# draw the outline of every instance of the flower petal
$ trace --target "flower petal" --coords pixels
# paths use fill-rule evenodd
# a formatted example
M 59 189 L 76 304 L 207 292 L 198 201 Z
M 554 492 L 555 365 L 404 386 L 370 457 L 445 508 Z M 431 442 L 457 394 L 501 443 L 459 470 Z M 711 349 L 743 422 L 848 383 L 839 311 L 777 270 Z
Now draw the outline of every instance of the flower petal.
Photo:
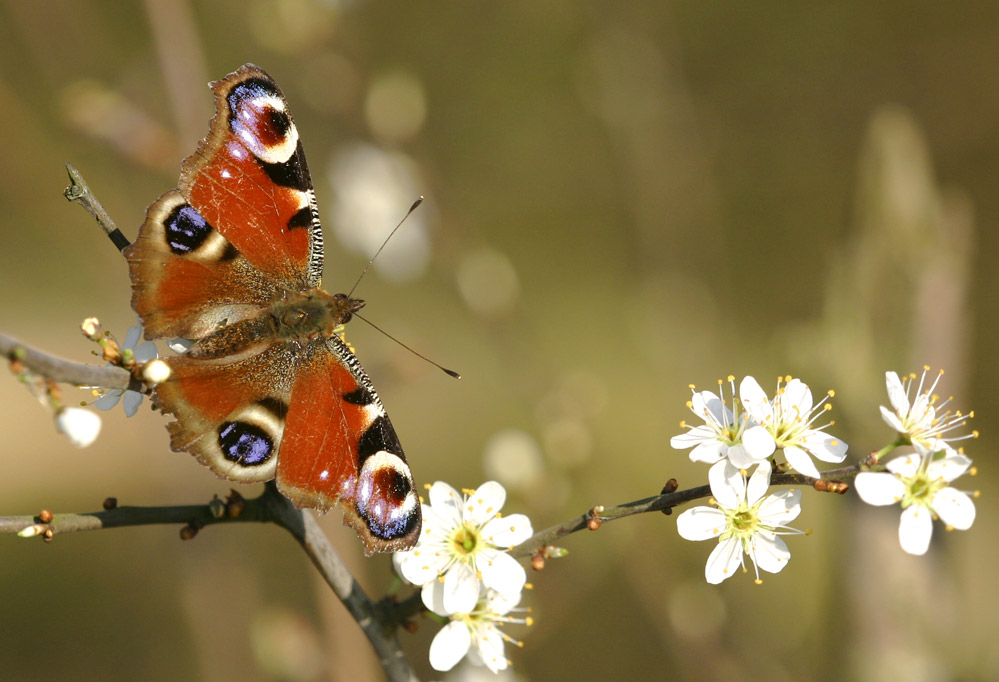
M 778 573 L 786 566 L 791 554 L 785 542 L 773 532 L 762 530 L 753 536 L 751 557 L 755 562 L 757 567 L 770 573 Z
M 476 566 L 481 574 L 482 583 L 487 587 L 491 588 L 504 595 L 512 595 L 520 593 L 526 582 L 526 573 L 524 567 L 515 559 L 505 552 L 494 550 L 483 550 L 476 562 Z
M 482 662 L 494 673 L 507 668 L 508 664 L 504 651 L 503 637 L 498 628 L 491 623 L 485 623 L 479 630 L 475 639 L 475 650 Z
M 431 581 L 436 582 L 439 575 L 445 567 L 447 562 L 446 556 L 434 554 L 433 550 L 429 550 L 421 544 L 416 549 L 405 552 L 398 552 L 395 556 L 402 555 L 397 562 L 398 570 L 401 576 L 409 582 L 416 585 L 423 585 Z
M 876 506 L 882 506 L 896 504 L 901 501 L 905 493 L 905 484 L 892 474 L 883 472 L 862 472 L 857 475 L 854 481 L 854 486 L 859 496 L 865 503 Z
M 710 425 L 722 428 L 732 424 L 734 420 L 732 413 L 717 395 L 709 391 L 702 391 L 693 395 L 691 403 L 691 409 L 693 413 Z
M 702 425 L 690 428 L 687 432 L 672 437 L 669 444 L 675 449 L 685 449 L 690 448 L 705 442 L 717 442 L 717 434 L 716 430 L 706 425 Z
M 906 479 L 914 477 L 917 473 L 922 464 L 922 457 L 914 452 L 910 454 L 893 459 L 886 464 L 886 469 L 893 474 L 901 478 Z
M 751 507 L 755 506 L 758 501 L 763 498 L 769 488 L 772 466 L 768 460 L 764 460 L 759 464 L 754 472 L 749 479 L 746 490 L 746 502 Z
M 746 485 L 745 480 L 740 471 L 725 459 L 713 465 L 709 470 L 709 482 L 712 494 L 720 506 L 730 509 L 736 508 L 745 498 Z
M 746 376 L 740 384 L 739 392 L 740 400 L 747 413 L 757 421 L 762 422 L 766 419 L 772 417 L 772 408 L 766 394 L 759 385 L 753 376 Z
M 931 462 L 927 468 L 927 476 L 932 480 L 942 479 L 947 482 L 951 482 L 965 473 L 970 467 L 972 463 L 971 459 L 964 455 L 956 453 Z
M 783 452 L 788 464 L 796 471 L 802 474 L 820 479 L 821 475 L 808 453 L 804 450 L 795 446 L 787 446 L 783 448 Z
M 428 494 L 430 506 L 446 528 L 452 528 L 461 524 L 463 518 L 462 497 L 454 488 L 442 481 L 436 481 L 429 489 Z
M 742 437 L 743 444 L 747 452 L 753 459 L 758 460 L 767 458 L 776 450 L 776 444 L 772 435 L 767 429 L 762 426 L 757 425 L 746 429 Z
M 194 341 L 180 337 L 169 339 L 167 342 L 168 347 L 177 354 L 186 354 L 194 344 Z
M 523 514 L 512 514 L 508 516 L 503 516 L 495 518 L 486 523 L 481 532 L 485 539 L 496 547 L 504 548 L 516 546 L 534 535 L 532 525 L 528 517 Z
M 935 494 L 931 503 L 934 511 L 945 524 L 959 530 L 966 530 L 972 526 L 976 516 L 976 509 L 973 502 L 969 496 L 963 492 L 951 487 L 946 487 Z
M 724 513 L 712 507 L 698 506 L 685 511 L 677 517 L 677 530 L 679 535 L 686 540 L 699 541 L 714 538 L 721 534 L 726 529 L 726 518 Z
M 485 606 L 489 613 L 498 616 L 502 616 L 508 613 L 518 605 L 521 597 L 521 592 L 505 594 L 492 590 L 485 590 L 486 597 Z
M 472 642 L 471 634 L 468 627 L 462 621 L 452 621 L 445 626 L 434 638 L 431 644 L 429 652 L 429 660 L 432 667 L 439 671 L 447 671 L 451 669 L 467 654 Z
M 694 462 L 700 462 L 712 464 L 724 458 L 726 454 L 731 452 L 731 448 L 726 444 L 718 440 L 714 440 L 710 442 L 703 442 L 694 447 L 689 454 L 690 460 Z
M 886 374 L 886 386 L 890 402 L 896 413 L 903 416 L 908 414 L 909 408 L 909 401 L 905 389 L 896 372 L 889 370 Z M 896 431 L 904 431 L 904 427 Z
M 109 389 L 95 401 L 94 405 L 98 410 L 107 411 L 113 409 L 118 403 L 123 395 L 123 391 L 119 389 Z
M 718 584 L 735 574 L 736 569 L 741 566 L 743 550 L 741 543 L 736 537 L 730 537 L 718 543 L 708 558 L 705 569 L 705 578 L 709 584 Z
M 135 360 L 140 363 L 144 363 L 156 358 L 158 358 L 158 351 L 156 345 L 153 341 L 145 341 L 134 348 L 133 352 Z
M 883 420 L 887 424 L 895 431 L 898 433 L 906 433 L 906 428 L 896 414 L 896 413 L 881 405 L 880 408 Z
M 432 612 L 441 616 L 446 616 L 450 615 L 443 606 L 443 595 L 444 593 L 443 582 L 435 578 L 422 585 L 421 592 L 421 598 L 425 606 Z
M 474 571 L 467 565 L 463 563 L 456 563 L 444 574 L 443 609 L 447 614 L 462 613 L 469 613 L 475 608 L 480 589 L 479 581 Z
M 122 404 L 127 418 L 136 414 L 143 400 L 143 395 L 137 391 L 125 390 L 122 396 Z
M 802 494 L 800 490 L 786 489 L 770 495 L 762 502 L 757 511 L 758 516 L 765 525 L 775 529 L 786 525 L 800 514 Z
M 933 397 L 928 393 L 919 393 L 914 400 L 907 416 L 907 422 L 917 428 L 925 428 L 930 426 L 935 417 L 935 409 L 932 404 Z M 909 431 L 913 430 L 912 426 Z
M 487 481 L 478 487 L 469 497 L 465 504 L 465 519 L 478 526 L 482 526 L 496 515 L 502 508 L 505 502 L 506 496 L 505 488 L 499 483 L 495 481 Z
M 795 378 L 785 384 L 780 402 L 785 420 L 792 421 L 799 417 L 803 418 L 811 412 L 813 401 L 811 392 L 808 386 L 799 379 Z
M 899 528 L 899 539 L 902 549 L 911 555 L 924 555 L 928 548 L 932 534 L 932 519 L 930 511 L 922 505 L 912 505 L 902 512 Z
M 810 430 L 804 433 L 801 439 L 804 448 L 813 456 L 825 462 L 834 463 L 842 462 L 845 458 L 848 450 L 848 444 L 822 431 Z
M 140 322 L 138 326 L 133 326 L 128 328 L 122 348 L 134 349 L 140 338 L 142 331 Z

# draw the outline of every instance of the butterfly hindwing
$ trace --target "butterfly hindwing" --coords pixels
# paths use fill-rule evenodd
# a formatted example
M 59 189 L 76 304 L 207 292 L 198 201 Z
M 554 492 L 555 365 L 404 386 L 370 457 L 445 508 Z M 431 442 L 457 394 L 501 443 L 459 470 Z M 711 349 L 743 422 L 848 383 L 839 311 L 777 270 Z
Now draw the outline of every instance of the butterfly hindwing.
M 271 344 L 261 352 L 246 358 L 209 360 L 185 356 L 170 359 L 172 378 L 156 388 L 154 398 L 161 410 L 177 417 L 169 426 L 172 450 L 190 452 L 221 477 L 246 483 L 270 480 L 275 474 L 296 365 L 292 348 L 284 344 Z
M 297 505 L 324 510 L 338 504 L 343 507 L 345 521 L 355 528 L 364 543 L 366 552 L 405 549 L 415 543 L 421 527 L 420 506 L 410 471 L 397 436 L 373 387 L 352 353 L 338 336 L 334 335 L 325 341 L 317 340 L 312 348 L 316 358 L 297 374 L 277 468 L 277 488 Z M 351 458 L 341 457 L 339 453 L 351 453 Z
M 364 304 L 343 294 L 332 296 L 319 288 L 323 259 L 321 228 L 309 171 L 294 122 L 280 89 L 265 72 L 249 63 L 212 85 L 217 109 L 208 135 L 182 166 L 178 189 L 166 193 L 150 206 L 135 243 L 125 250 L 133 285 L 132 305 L 142 320 L 147 338 L 183 337 L 193 342 L 187 354 L 167 359 L 173 375 L 153 390 L 154 405 L 177 419 L 168 425 L 172 449 L 190 452 L 221 477 L 244 483 L 277 478 L 278 488 L 299 507 L 343 507 L 345 519 L 360 534 L 366 552 L 404 550 L 414 545 L 421 526 L 420 505 L 402 448 L 373 387 L 351 351 L 334 331 Z

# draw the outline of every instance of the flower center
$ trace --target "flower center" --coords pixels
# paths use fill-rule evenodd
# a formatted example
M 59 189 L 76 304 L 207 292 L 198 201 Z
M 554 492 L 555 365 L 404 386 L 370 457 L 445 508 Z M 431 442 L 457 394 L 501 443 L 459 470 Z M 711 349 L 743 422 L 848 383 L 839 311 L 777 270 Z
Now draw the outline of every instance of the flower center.
M 935 480 L 931 479 L 926 475 L 925 471 L 921 470 L 911 478 L 904 481 L 906 485 L 906 492 L 903 498 L 901 505 L 903 509 L 913 504 L 918 504 L 929 507 L 936 493 L 948 484 L 941 477 Z
M 463 524 L 455 529 L 451 537 L 451 546 L 453 554 L 463 560 L 474 555 L 481 544 L 481 539 L 477 528 Z
M 751 537 L 759 530 L 761 523 L 756 507 L 749 508 L 743 501 L 736 509 L 722 509 L 727 519 L 727 527 L 719 539 L 725 539 L 729 537 L 737 537 L 744 541 Z

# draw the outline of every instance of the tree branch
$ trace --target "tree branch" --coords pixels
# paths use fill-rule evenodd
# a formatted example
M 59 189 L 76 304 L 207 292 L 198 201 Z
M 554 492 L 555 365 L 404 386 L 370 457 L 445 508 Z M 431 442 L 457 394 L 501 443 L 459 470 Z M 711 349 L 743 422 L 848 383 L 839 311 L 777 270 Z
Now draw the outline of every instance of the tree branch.
M 0 354 L 12 362 L 20 362 L 27 370 L 56 382 L 82 386 L 91 386 L 112 389 L 128 389 L 131 377 L 129 372 L 121 367 L 92 365 L 68 360 L 34 349 L 0 332 Z

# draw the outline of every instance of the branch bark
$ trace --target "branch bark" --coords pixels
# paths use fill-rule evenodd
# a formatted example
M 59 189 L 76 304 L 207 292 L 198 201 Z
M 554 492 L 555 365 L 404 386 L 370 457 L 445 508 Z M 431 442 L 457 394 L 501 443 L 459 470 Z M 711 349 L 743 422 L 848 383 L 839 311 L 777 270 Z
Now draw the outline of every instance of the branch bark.
M 56 382 L 80 386 L 91 386 L 112 389 L 125 389 L 129 387 L 130 375 L 128 371 L 120 367 L 91 365 L 72 361 L 34 349 L 0 332 L 0 354 L 10 361 L 20 362 L 27 370 Z

